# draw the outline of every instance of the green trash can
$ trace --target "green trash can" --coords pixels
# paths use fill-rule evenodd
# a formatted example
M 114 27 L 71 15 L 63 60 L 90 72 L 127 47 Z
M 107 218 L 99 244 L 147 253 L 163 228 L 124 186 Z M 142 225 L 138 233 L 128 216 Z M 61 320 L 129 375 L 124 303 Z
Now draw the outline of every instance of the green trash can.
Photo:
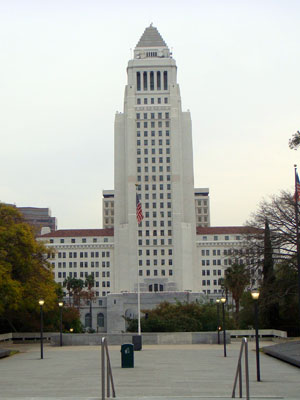
M 121 349 L 121 364 L 122 368 L 134 368 L 134 348 L 133 344 L 122 344 Z

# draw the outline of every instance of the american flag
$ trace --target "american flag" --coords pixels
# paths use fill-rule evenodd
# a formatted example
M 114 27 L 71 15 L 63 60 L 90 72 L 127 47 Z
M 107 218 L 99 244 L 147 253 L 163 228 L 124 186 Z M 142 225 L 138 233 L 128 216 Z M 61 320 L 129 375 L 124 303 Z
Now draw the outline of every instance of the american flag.
M 295 180 L 295 193 L 294 197 L 295 201 L 299 201 L 300 197 L 300 184 L 299 177 L 297 172 L 295 172 L 296 176 L 295 174 L 296 179 Z
M 144 217 L 142 212 L 142 208 L 140 200 L 138 194 L 136 194 L 136 216 L 138 224 L 140 224 Z

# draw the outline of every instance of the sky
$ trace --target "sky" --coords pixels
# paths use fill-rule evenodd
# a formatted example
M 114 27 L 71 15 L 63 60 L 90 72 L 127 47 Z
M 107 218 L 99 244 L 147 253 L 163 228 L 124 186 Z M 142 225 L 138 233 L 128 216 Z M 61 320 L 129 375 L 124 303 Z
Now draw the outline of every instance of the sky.
M 190 110 L 193 124 L 194 187 L 208 187 L 210 191 L 211 226 L 243 225 L 262 200 L 283 190 L 293 190 L 294 178 L 294 164 L 300 163 L 300 151 L 289 150 L 288 141 L 300 127 L 300 2 L 288 0 L 233 1 L 221 0 L 154 0 L 150 2 L 111 0 L 0 0 L 0 201 L 20 206 L 49 207 L 57 220 L 59 229 L 102 228 L 102 190 L 114 188 L 114 118 L 117 111 L 123 111 L 124 90 L 127 81 L 126 68 L 133 50 L 146 27 L 153 23 L 171 50 L 177 63 L 183 110 Z

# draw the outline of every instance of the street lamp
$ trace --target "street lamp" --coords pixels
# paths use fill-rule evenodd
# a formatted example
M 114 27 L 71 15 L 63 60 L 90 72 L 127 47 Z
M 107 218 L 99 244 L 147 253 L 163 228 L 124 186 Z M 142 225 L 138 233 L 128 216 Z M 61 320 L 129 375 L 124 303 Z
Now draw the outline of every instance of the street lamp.
M 42 299 L 39 300 L 40 310 L 40 335 L 41 351 L 41 359 L 43 359 L 43 310 L 44 300 Z
M 58 304 L 58 305 L 60 309 L 60 346 L 62 346 L 62 312 L 64 303 L 61 300 Z
M 224 297 L 223 296 L 220 300 L 222 304 L 223 323 L 223 335 L 224 351 L 224 357 L 226 357 L 227 356 L 226 351 L 226 335 L 225 318 L 225 308 L 226 298 Z
M 259 296 L 260 294 L 258 290 L 255 290 L 251 292 L 252 299 L 254 300 L 255 320 L 255 327 L 256 347 L 256 358 L 257 376 L 257 380 L 259 383 L 260 379 L 260 368 L 259 349 L 259 345 L 258 326 L 258 302 Z
M 217 307 L 217 332 L 218 344 L 220 344 L 220 318 L 219 311 L 220 299 L 216 299 Z
M 70 328 L 70 333 L 73 333 L 73 328 Z

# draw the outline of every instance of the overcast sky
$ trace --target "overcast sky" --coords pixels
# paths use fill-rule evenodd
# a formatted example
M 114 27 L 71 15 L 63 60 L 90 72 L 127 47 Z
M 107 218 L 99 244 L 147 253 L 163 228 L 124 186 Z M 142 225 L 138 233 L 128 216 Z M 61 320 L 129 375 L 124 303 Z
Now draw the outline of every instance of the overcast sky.
M 256 208 L 261 200 L 284 189 L 293 189 L 293 165 L 300 160 L 300 152 L 288 149 L 288 140 L 300 127 L 300 2 L 288 0 L 259 1 L 193 0 L 112 1 L 90 0 L 0 0 L 0 201 L 22 206 L 49 207 L 58 220 L 58 228 L 102 228 L 102 190 L 114 188 L 114 118 L 116 111 L 123 111 L 123 102 L 127 62 L 145 28 L 153 22 L 172 51 L 178 67 L 178 80 L 181 90 L 183 110 L 190 109 L 193 127 L 195 187 L 209 187 L 211 202 L 211 222 L 213 226 L 242 225 Z

